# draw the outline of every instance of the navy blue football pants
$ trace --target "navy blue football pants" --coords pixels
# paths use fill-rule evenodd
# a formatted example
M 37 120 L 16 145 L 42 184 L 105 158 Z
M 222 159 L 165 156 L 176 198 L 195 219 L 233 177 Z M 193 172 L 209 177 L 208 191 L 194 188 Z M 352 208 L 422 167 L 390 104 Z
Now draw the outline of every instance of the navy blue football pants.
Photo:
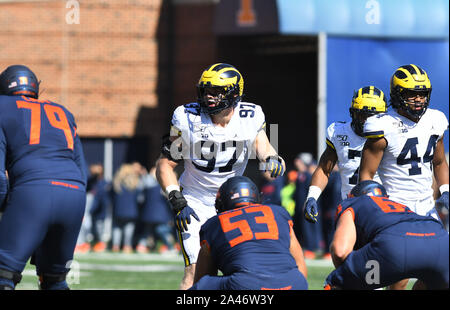
M 358 250 L 349 254 L 344 263 L 331 273 L 326 279 L 326 283 L 345 289 L 374 289 L 387 286 L 406 278 L 416 278 L 423 281 L 429 289 L 448 289 L 449 285 L 449 235 L 439 222 L 425 222 L 403 223 L 380 233 L 369 243 Z
M 78 184 L 78 189 L 67 187 L 68 183 L 58 182 L 59 185 L 43 184 L 28 184 L 17 186 L 11 190 L 7 204 L 0 222 L 0 268 L 20 273 L 22 272 L 29 258 L 33 255 L 32 263 L 36 265 L 37 273 L 61 274 L 69 271 L 68 264 L 72 259 L 84 212 L 86 195 L 83 186 Z
M 258 272 L 237 272 L 227 276 L 210 276 L 208 275 L 204 276 L 189 289 L 193 290 L 262 290 L 266 289 L 287 290 L 308 290 L 308 285 L 306 280 L 302 273 L 297 269 L 293 269 L 288 272 L 270 275 L 266 275 Z

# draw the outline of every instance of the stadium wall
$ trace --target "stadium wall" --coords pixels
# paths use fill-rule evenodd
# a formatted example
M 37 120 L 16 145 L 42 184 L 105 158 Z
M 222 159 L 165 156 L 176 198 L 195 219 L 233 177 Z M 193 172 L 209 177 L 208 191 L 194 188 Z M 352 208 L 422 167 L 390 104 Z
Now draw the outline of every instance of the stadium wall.
M 78 132 L 84 140 L 89 139 L 103 143 L 103 139 L 130 139 L 138 136 L 140 143 L 147 143 L 149 151 L 144 164 L 151 165 L 159 154 L 160 137 L 168 128 L 171 113 L 176 106 L 195 99 L 195 84 L 203 68 L 213 61 L 215 48 L 212 30 L 212 3 L 204 2 L 149 0 L 94 0 L 72 1 L 53 0 L 41 1 L 0 1 L 0 70 L 12 64 L 25 64 L 33 70 L 41 81 L 41 97 L 63 104 L 74 113 L 78 126 Z

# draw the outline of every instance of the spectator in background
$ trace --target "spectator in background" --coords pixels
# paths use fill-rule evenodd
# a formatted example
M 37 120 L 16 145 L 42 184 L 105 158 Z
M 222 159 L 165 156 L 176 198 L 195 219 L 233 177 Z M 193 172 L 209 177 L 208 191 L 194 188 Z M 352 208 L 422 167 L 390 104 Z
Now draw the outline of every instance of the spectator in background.
M 316 167 L 316 163 L 311 153 L 302 152 L 294 159 L 294 164 L 298 172 L 298 176 L 296 182 L 296 189 L 294 195 L 296 210 L 295 208 L 294 221 L 294 230 L 299 241 L 303 249 L 305 258 L 308 259 L 312 259 L 316 258 L 316 252 L 320 250 L 321 230 L 320 225 L 315 225 L 305 220 L 303 214 L 303 205 L 306 199 L 311 180 L 312 174 Z
M 93 247 L 93 252 L 101 252 L 105 251 L 106 247 L 106 243 L 103 239 L 104 225 L 107 212 L 111 204 L 111 195 L 110 197 L 111 184 L 107 182 L 104 178 L 104 174 L 103 165 L 97 164 L 92 166 L 91 172 L 92 178 L 91 191 L 93 194 L 93 201 L 90 207 L 90 213 L 92 221 L 92 234 L 94 246 Z
M 156 247 L 156 241 L 160 240 L 162 244 L 159 250 L 160 253 L 168 251 L 174 251 L 175 240 L 173 232 L 173 214 L 168 204 L 168 201 L 163 194 L 161 188 L 156 179 L 155 172 L 156 167 L 152 167 L 149 172 L 144 175 L 142 179 L 143 183 L 143 187 L 144 201 L 139 214 L 139 221 L 141 221 L 142 226 L 142 230 L 139 235 L 138 244 L 136 250 L 140 253 L 147 253 L 152 246 Z M 149 244 L 148 239 L 153 238 L 155 244 Z
M 284 180 L 282 177 L 274 178 L 270 177 L 270 171 L 261 171 L 262 177 L 263 175 L 263 180 L 260 187 L 262 195 L 262 203 L 267 204 L 272 204 L 281 205 L 281 191 L 284 185 Z
M 113 191 L 112 195 L 113 207 L 113 218 L 112 241 L 112 252 L 120 252 L 123 236 L 123 253 L 132 253 L 133 249 L 132 244 L 136 221 L 138 216 L 138 203 L 137 198 L 140 179 L 139 167 L 135 164 L 123 164 L 114 177 L 113 182 Z
M 295 213 L 295 200 L 294 196 L 296 188 L 296 181 L 298 177 L 298 171 L 294 170 L 291 170 L 287 175 L 288 184 L 283 187 L 281 191 L 281 204 L 288 212 L 291 217 L 294 217 Z
M 89 167 L 89 171 L 86 189 L 86 201 L 85 212 L 83 217 L 82 224 L 79 235 L 78 234 L 77 244 L 75 248 L 75 253 L 85 253 L 90 251 L 91 247 L 90 243 L 93 239 L 92 232 L 92 222 L 91 209 L 94 202 L 95 194 L 94 185 L 96 184 L 99 164 L 91 164 Z

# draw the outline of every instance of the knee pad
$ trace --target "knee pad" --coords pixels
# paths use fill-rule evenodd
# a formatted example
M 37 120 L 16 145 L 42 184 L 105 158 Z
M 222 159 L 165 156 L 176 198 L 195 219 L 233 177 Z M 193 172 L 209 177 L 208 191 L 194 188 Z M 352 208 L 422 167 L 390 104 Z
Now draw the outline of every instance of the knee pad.
M 20 273 L 14 272 L 9 270 L 1 269 L 0 270 L 0 290 L 14 290 L 16 285 L 21 281 L 22 277 Z
M 43 274 L 39 274 L 39 284 L 40 282 L 39 288 L 42 290 L 69 290 L 69 288 L 66 281 L 66 277 L 67 273 L 59 274 L 49 274 L 45 273 Z

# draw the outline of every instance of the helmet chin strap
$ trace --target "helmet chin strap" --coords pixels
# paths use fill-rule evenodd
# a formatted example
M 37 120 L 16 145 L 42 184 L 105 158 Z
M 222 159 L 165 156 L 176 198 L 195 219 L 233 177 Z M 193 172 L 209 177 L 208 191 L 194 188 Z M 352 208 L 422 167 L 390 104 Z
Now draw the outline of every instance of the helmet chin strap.
M 418 122 L 422 116 L 423 116 L 426 111 L 428 107 L 428 103 L 427 102 L 421 103 L 414 103 L 414 107 L 415 108 L 420 105 L 421 109 L 419 110 L 414 110 L 410 108 L 413 103 L 408 103 L 405 99 L 402 109 L 401 109 L 405 115 L 405 116 L 409 116 L 413 121 Z

